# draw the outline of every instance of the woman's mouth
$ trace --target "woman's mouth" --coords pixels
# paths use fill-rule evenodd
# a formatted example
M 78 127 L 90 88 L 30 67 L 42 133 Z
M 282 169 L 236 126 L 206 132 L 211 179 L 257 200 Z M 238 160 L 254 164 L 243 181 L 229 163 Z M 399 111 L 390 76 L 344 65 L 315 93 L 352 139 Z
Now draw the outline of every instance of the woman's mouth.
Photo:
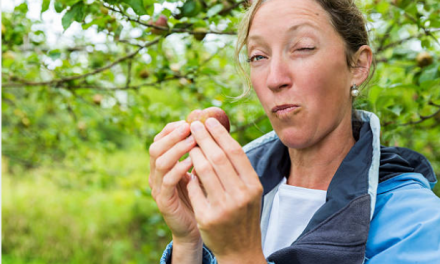
M 282 105 L 279 105 L 272 108 L 272 112 L 277 115 L 280 119 L 281 118 L 293 113 L 297 113 L 300 109 L 300 106 L 295 104 L 286 104 Z

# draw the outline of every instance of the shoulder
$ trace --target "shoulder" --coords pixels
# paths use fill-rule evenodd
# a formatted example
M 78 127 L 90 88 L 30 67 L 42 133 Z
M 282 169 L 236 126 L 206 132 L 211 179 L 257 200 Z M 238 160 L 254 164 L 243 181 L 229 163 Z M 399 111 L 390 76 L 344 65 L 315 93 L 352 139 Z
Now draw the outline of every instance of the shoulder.
M 251 153 L 249 152 L 257 151 L 263 147 L 267 145 L 269 145 L 279 139 L 278 138 L 278 137 L 274 130 L 252 141 L 244 146 L 243 149 L 246 153 Z
M 421 173 L 404 173 L 380 183 L 378 188 L 375 212 L 371 221 L 366 255 L 371 261 L 368 263 L 394 263 L 398 260 L 401 263 L 433 263 L 440 258 L 440 219 L 440 199 L 431 191 L 429 182 Z

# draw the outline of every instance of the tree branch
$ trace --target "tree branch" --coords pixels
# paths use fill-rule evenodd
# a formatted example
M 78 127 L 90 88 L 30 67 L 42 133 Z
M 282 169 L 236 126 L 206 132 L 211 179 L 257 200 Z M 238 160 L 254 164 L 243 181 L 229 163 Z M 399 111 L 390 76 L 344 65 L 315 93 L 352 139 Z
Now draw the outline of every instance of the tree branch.
M 419 38 L 427 34 L 425 33 L 419 33 L 419 34 L 407 37 L 402 39 L 388 44 L 383 46 L 381 46 L 377 49 L 376 53 L 379 53 L 387 49 L 400 45 L 409 40 Z M 440 28 L 436 28 L 432 29 L 427 29 L 430 33 L 439 32 L 440 30 Z
M 383 47 L 386 40 L 394 26 L 393 22 L 386 30 L 380 41 L 379 48 L 377 50 L 378 52 L 382 50 Z
M 81 79 L 86 77 L 92 75 L 99 73 L 111 68 L 120 63 L 128 59 L 132 58 L 136 55 L 143 49 L 147 47 L 151 46 L 159 42 L 160 38 L 146 44 L 135 51 L 121 58 L 106 66 L 102 67 L 90 72 L 80 75 L 47 81 L 41 82 L 34 82 L 18 78 L 13 76 L 18 82 L 12 83 L 5 83 L 2 87 L 14 87 L 33 86 L 37 86 L 56 85 L 60 83 L 64 83 L 69 81 Z
M 131 21 L 143 26 L 156 29 L 161 30 L 165 32 L 176 33 L 188 33 L 193 35 L 196 34 L 209 34 L 230 35 L 236 35 L 236 32 L 232 32 L 210 31 L 201 32 L 197 31 L 198 32 L 189 29 L 183 28 L 174 28 L 170 29 L 166 27 L 162 27 L 141 21 L 139 17 L 137 18 L 133 18 L 121 10 L 116 9 L 111 6 L 107 5 L 103 5 L 110 10 L 118 13 L 122 15 L 129 21 Z
M 406 123 L 398 124 L 396 125 L 399 126 L 404 126 L 420 124 L 421 123 L 436 116 L 436 115 L 440 115 L 440 104 L 437 104 L 431 101 L 429 101 L 428 104 L 429 105 L 439 108 L 437 111 L 430 115 L 424 116 L 419 114 L 419 117 L 420 119 L 416 121 L 410 121 Z M 396 123 L 393 121 L 389 122 L 385 122 L 383 126 L 387 126 Z
M 420 27 L 424 31 L 425 35 L 429 36 L 430 37 L 440 46 L 440 43 L 438 39 L 433 35 L 429 29 L 427 29 L 422 25 L 418 23 L 417 19 L 416 19 L 407 13 L 405 11 L 404 15 Z

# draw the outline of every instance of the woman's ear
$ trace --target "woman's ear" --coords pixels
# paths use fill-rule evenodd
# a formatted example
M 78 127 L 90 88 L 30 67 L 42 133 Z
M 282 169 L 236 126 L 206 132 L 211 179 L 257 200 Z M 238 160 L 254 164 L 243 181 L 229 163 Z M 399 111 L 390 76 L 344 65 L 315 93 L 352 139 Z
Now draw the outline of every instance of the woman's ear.
M 354 68 L 352 69 L 353 79 L 352 83 L 354 83 L 358 85 L 358 86 L 364 82 L 368 77 L 370 71 L 371 63 L 372 65 L 373 54 L 371 48 L 367 45 L 362 45 L 358 50 L 355 55 Z

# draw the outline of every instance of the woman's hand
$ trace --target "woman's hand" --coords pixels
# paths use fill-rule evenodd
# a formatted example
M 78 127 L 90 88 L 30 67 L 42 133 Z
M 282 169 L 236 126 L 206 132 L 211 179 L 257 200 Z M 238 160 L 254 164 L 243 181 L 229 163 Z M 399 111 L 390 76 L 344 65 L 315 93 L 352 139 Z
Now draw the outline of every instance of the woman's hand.
M 257 175 L 241 147 L 229 134 L 223 126 L 215 118 L 210 118 L 205 122 L 206 128 L 198 121 L 191 123 L 191 131 L 198 145 L 189 152 L 198 176 L 193 178 L 188 185 L 189 196 L 203 241 L 215 255 L 219 263 L 266 263 L 262 250 L 260 224 L 260 211 L 263 189 Z
M 192 162 L 190 157 L 179 163 L 180 158 L 196 145 L 194 139 L 190 134 L 189 124 L 183 121 L 168 124 L 155 138 L 154 143 L 149 147 L 150 161 L 150 167 L 149 184 L 152 190 L 152 197 L 156 201 L 157 205 L 173 235 L 173 263 L 178 251 L 189 257 L 191 250 L 197 258 L 201 258 L 202 242 L 193 211 L 188 197 L 187 186 L 190 177 L 187 171 L 192 167 Z M 188 261 L 188 263 L 196 263 L 193 261 Z M 179 263 L 185 263 L 185 261 L 179 261 Z

